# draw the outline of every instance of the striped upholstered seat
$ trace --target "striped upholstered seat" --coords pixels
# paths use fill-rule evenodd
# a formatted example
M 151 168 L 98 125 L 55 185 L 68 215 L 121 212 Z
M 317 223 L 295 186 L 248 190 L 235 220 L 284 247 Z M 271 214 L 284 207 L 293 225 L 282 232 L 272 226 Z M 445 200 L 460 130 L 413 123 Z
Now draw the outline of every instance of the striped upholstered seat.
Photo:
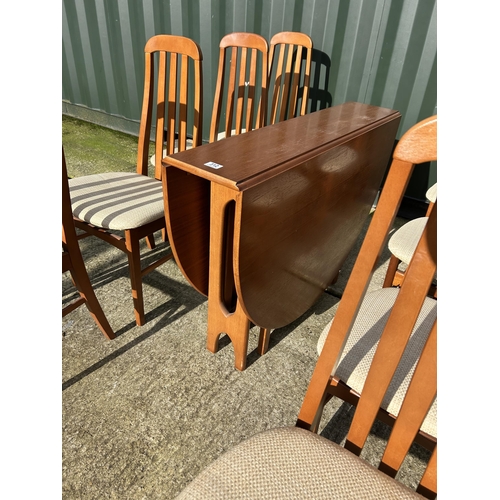
M 163 216 L 164 212 L 164 205 L 161 181 L 137 173 L 121 172 L 111 172 L 107 173 L 96 174 L 73 178 L 69 182 L 72 200 L 72 208 L 74 216 L 84 221 L 99 227 L 115 230 L 124 230 L 140 227 Z

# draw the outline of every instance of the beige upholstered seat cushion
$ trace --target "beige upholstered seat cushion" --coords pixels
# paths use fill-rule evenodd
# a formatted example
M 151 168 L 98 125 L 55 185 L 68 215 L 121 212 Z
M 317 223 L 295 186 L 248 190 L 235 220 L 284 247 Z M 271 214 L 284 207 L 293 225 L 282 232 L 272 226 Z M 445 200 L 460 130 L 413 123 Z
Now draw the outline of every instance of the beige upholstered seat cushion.
M 217 136 L 217 140 L 225 139 L 226 137 L 226 132 L 224 131 L 220 132 L 219 132 Z M 236 135 L 236 129 L 232 129 L 231 133 L 231 137 Z M 246 129 L 242 127 L 241 134 L 246 133 Z
M 368 500 L 410 499 L 422 497 L 395 480 L 390 478 L 342 447 L 309 431 L 293 427 L 285 427 L 262 432 L 252 437 L 225 453 L 207 468 L 177 496 L 177 500 L 266 500 L 270 499 L 289 500 L 320 500 L 345 499 Z
M 192 140 L 188 139 L 186 141 L 186 149 L 192 149 L 193 145 Z M 150 158 L 150 162 L 152 166 L 155 166 L 155 154 L 153 154 Z M 174 153 L 174 154 L 178 152 L 178 140 L 175 140 Z M 163 158 L 168 155 L 167 154 L 167 150 L 165 147 L 163 150 Z
M 409 264 L 429 217 L 421 217 L 412 220 L 400 227 L 391 237 L 388 244 L 389 249 L 393 255 L 405 264 Z M 426 195 L 427 199 L 434 204 L 437 198 L 437 182 L 427 190 Z
M 437 183 L 435 183 L 435 184 L 428 188 L 428 189 L 426 193 L 426 197 L 429 201 L 433 203 L 436 201 L 437 197 Z
M 119 172 L 111 172 L 73 178 L 69 180 L 72 208 L 74 216 L 101 228 L 119 230 L 134 229 L 164 216 L 164 205 L 161 181 L 137 173 Z
M 379 340 L 397 296 L 399 292 L 399 288 L 386 288 L 366 294 L 342 354 L 340 362 L 335 373 L 335 377 L 341 380 L 357 392 L 361 393 Z M 404 354 L 382 403 L 382 408 L 397 416 L 400 409 L 410 381 L 415 369 L 416 363 L 437 315 L 437 300 L 426 298 L 411 337 Z M 435 437 L 437 436 L 437 401 L 434 402 L 420 429 Z M 332 321 L 323 330 L 318 342 L 318 354 L 322 351 Z
M 406 264 L 409 264 L 417 246 L 428 219 L 427 217 L 421 217 L 412 220 L 406 223 L 397 230 L 390 238 L 388 245 L 390 252 L 402 262 Z

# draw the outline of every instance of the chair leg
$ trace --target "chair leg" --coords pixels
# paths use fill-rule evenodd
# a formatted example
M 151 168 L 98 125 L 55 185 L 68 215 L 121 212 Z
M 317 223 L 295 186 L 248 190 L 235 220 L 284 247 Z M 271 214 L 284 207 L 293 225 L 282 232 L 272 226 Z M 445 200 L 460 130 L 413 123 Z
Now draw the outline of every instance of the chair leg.
M 403 272 L 399 270 L 397 270 L 393 279 L 393 281 L 392 286 L 397 287 L 403 286 L 402 285 L 405 278 L 405 272 Z
M 79 292 L 95 322 L 105 337 L 112 341 L 116 336 L 109 323 L 96 296 L 84 265 L 83 260 L 78 259 L 78 256 L 72 256 L 71 261 L 71 269 L 69 269 L 72 281 Z
M 149 234 L 151 235 L 146 236 L 146 240 L 148 248 L 151 250 L 155 248 L 155 241 L 154 234 Z
M 271 329 L 265 328 L 260 328 L 259 340 L 258 347 L 258 354 L 263 355 L 267 352 L 269 344 Z
M 393 281 L 397 271 L 397 269 L 401 261 L 393 255 L 391 255 L 391 256 L 386 274 L 383 285 L 383 288 L 391 287 L 393 285 Z
M 145 325 L 144 303 L 143 296 L 142 280 L 141 259 L 139 242 L 139 238 L 135 237 L 132 231 L 125 231 L 126 247 L 126 251 L 128 259 L 131 284 L 132 293 L 136 323 L 139 327 Z

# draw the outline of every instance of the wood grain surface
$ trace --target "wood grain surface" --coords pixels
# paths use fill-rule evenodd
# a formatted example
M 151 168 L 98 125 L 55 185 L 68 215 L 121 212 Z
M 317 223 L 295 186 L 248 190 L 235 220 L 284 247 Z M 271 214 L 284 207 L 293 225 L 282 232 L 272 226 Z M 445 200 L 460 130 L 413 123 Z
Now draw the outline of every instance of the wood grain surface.
M 224 259 L 209 265 L 224 266 L 224 283 L 220 283 L 222 302 L 231 301 L 231 282 L 246 316 L 255 324 L 265 328 L 277 328 L 290 323 L 304 313 L 315 301 L 337 274 L 359 233 L 374 201 L 390 158 L 401 115 L 396 111 L 358 103 L 347 103 L 165 157 L 163 161 L 166 212 L 169 237 L 178 263 L 187 279 L 203 294 L 207 294 L 209 262 L 210 208 L 209 184 L 213 183 L 230 189 L 234 193 L 226 199 L 231 205 L 223 228 L 216 229 L 230 232 L 232 240 L 219 254 Z M 211 161 L 223 167 L 215 170 L 204 164 Z

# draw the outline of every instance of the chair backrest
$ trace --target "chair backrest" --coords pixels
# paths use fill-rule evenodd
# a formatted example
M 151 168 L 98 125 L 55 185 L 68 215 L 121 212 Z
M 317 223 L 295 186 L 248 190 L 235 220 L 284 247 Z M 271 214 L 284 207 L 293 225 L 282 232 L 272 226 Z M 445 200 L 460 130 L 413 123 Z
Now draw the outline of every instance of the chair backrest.
M 405 133 L 394 151 L 392 164 L 371 222 L 336 313 L 316 366 L 297 421 L 299 427 L 314 428 L 320 416 L 331 374 L 335 372 L 370 281 L 384 247 L 415 164 L 437 160 L 437 116 L 421 121 Z M 436 271 L 437 199 L 419 243 L 406 272 L 406 276 L 389 315 L 376 349 L 349 431 L 345 447 L 356 454 L 360 453 L 375 419 L 379 414 L 383 399 L 395 374 L 404 351 L 411 348 L 409 340 L 420 313 Z M 419 430 L 437 394 L 436 375 L 436 322 L 434 322 L 418 360 L 402 406 L 398 414 L 387 446 L 379 468 L 391 476 L 395 475 Z M 436 489 L 436 446 L 418 491 L 432 497 Z
M 147 176 L 149 157 L 149 148 L 153 115 L 156 120 L 155 149 L 155 178 L 161 179 L 161 161 L 165 153 L 170 155 L 177 151 L 184 151 L 188 146 L 188 141 L 192 141 L 192 148 L 202 144 L 202 53 L 197 43 L 186 37 L 170 35 L 156 35 L 149 39 L 145 46 L 145 70 L 144 89 L 138 149 L 137 172 Z M 157 75 L 156 92 L 156 102 L 154 97 L 155 85 L 155 75 Z M 159 66 L 155 72 L 155 65 Z
M 250 33 L 238 32 L 229 34 L 223 37 L 219 46 L 219 61 L 210 132 L 210 142 L 216 141 L 219 133 L 219 128 L 222 111 L 224 108 L 225 116 L 224 136 L 226 137 L 259 128 L 265 125 L 265 118 L 267 110 L 268 43 L 261 35 Z M 226 67 L 229 63 L 229 73 L 226 75 Z M 257 81 L 260 77 L 260 85 Z
M 297 116 L 301 116 L 306 113 L 309 87 L 313 43 L 310 37 L 304 33 L 294 32 L 282 32 L 274 35 L 270 41 L 269 60 L 269 89 L 273 88 L 269 125 Z M 271 78 L 274 78 L 274 86 L 271 85 Z M 302 104 L 298 107 L 299 98 Z

